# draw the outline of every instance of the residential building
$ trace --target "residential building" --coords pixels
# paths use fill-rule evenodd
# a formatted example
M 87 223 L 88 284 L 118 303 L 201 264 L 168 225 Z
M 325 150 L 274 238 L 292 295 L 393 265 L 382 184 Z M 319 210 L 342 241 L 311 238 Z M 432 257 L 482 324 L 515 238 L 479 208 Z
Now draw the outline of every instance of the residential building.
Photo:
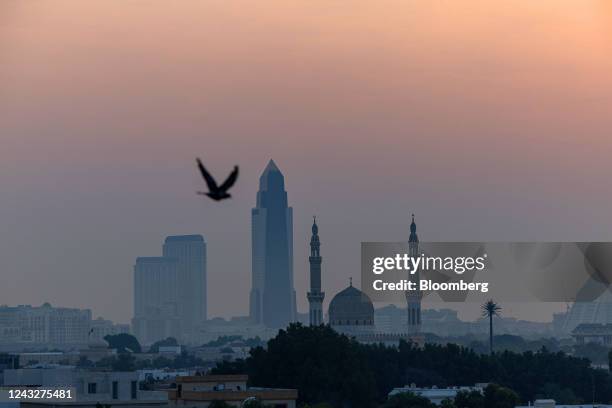
M 168 392 L 169 403 L 170 407 L 177 406 L 187 406 L 191 408 L 207 408 L 212 401 L 223 401 L 233 406 L 240 407 L 246 401 L 255 399 L 260 401 L 265 405 L 273 406 L 277 408 L 295 408 L 298 395 L 298 391 L 294 389 L 282 389 L 251 387 L 247 386 L 248 377 L 244 375 L 207 375 L 203 376 L 176 377 L 177 388 Z

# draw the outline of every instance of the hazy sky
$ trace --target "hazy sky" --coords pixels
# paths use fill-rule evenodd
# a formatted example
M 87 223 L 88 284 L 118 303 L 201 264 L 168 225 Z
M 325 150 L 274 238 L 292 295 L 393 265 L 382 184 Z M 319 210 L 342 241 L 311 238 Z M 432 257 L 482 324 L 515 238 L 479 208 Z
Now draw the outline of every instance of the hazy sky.
M 320 225 L 326 302 L 354 276 L 358 281 L 360 241 L 406 241 L 411 212 L 415 212 L 421 240 L 612 240 L 612 160 L 612 4 L 606 0 L 520 0 L 503 2 L 442 0 L 176 1 L 147 0 L 3 0 L 0 11 L 0 304 L 43 303 L 92 309 L 95 315 L 126 322 L 132 315 L 132 267 L 137 256 L 158 255 L 165 235 L 202 233 L 208 243 L 209 315 L 247 314 L 250 283 L 250 208 L 254 205 L 258 176 L 271 157 L 285 174 L 290 203 L 294 207 L 295 279 L 299 310 L 306 310 L 307 263 L 310 217 L 316 213 Z M 221 179 L 237 163 L 243 170 L 231 201 L 219 204 L 194 195 L 203 186 L 193 160 L 198 154 Z M 509 312 L 528 318 L 549 318 L 549 307 L 538 315 L 529 307 L 517 307 Z

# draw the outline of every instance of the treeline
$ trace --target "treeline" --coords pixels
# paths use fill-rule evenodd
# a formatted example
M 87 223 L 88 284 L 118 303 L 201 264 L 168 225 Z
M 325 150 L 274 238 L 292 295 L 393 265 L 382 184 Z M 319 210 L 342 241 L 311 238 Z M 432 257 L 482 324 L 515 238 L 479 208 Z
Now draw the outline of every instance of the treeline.
M 562 352 L 551 352 L 544 348 L 537 352 L 516 353 L 507 351 L 490 355 L 479 354 L 468 348 L 452 344 L 443 345 L 427 344 L 423 348 L 404 342 L 397 347 L 387 347 L 380 345 L 364 345 L 339 334 L 327 326 L 310 327 L 294 324 L 269 341 L 266 349 L 261 347 L 253 348 L 247 361 L 226 362 L 218 364 L 213 373 L 247 373 L 252 386 L 263 386 L 299 389 L 300 402 L 309 404 L 328 403 L 334 406 L 373 407 L 386 402 L 388 393 L 394 388 L 413 383 L 423 387 L 470 385 L 477 383 L 495 383 L 515 391 L 523 403 L 541 397 L 555 398 L 560 403 L 574 403 L 591 402 L 593 395 L 598 402 L 612 401 L 612 381 L 608 371 L 592 369 L 587 359 L 572 357 Z

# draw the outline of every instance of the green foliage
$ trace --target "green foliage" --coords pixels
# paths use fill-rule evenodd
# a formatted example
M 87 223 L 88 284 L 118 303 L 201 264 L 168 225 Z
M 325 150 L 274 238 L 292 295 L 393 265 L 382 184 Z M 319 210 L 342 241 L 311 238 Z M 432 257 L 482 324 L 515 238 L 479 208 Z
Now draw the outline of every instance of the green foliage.
M 440 405 L 440 408 L 456 408 L 456 406 L 454 400 L 448 398 L 443 400 L 442 401 Z
M 371 407 L 385 402 L 388 394 L 393 388 L 412 383 L 422 387 L 461 385 L 489 382 L 501 385 L 491 387 L 484 396 L 477 393 L 460 393 L 454 405 L 458 408 L 490 408 L 492 403 L 499 404 L 494 408 L 501 408 L 518 400 L 517 393 L 522 401 L 534 400 L 538 396 L 557 397 L 564 402 L 591 401 L 593 388 L 597 401 L 606 402 L 612 400 L 612 378 L 608 372 L 591 368 L 588 360 L 569 356 L 561 352 L 551 352 L 544 348 L 536 352 L 515 353 L 506 351 L 492 355 L 478 354 L 468 348 L 452 344 L 427 344 L 421 348 L 402 341 L 398 347 L 360 344 L 336 332 L 327 326 L 309 327 L 293 324 L 270 341 L 267 348 L 253 348 L 247 361 L 221 362 L 212 370 L 212 374 L 248 374 L 252 386 L 294 388 L 299 390 L 300 403 L 312 404 L 326 402 L 334 406 Z
M 437 406 L 428 399 L 424 397 L 418 396 L 412 393 L 407 392 L 394 395 L 391 397 L 381 405 L 381 408 L 405 408 L 409 407 L 412 408 L 437 408 Z
M 574 354 L 576 357 L 580 357 L 589 359 L 592 363 L 597 364 L 607 364 L 609 360 L 609 356 L 610 348 L 606 346 L 596 343 L 589 343 L 587 344 L 574 346 Z
M 490 384 L 485 388 L 484 395 L 484 408 L 515 408 L 520 402 L 518 395 L 512 390 L 508 388 L 500 386 L 496 384 Z
M 119 354 L 117 358 L 112 362 L 111 367 L 113 371 L 133 371 L 136 369 L 135 360 L 134 356 L 130 354 L 125 353 L 123 354 Z
M 210 370 L 210 374 L 215 375 L 223 374 L 230 375 L 239 374 L 243 374 L 247 371 L 246 362 L 242 359 L 237 359 L 233 361 L 226 361 L 218 362 L 217 365 Z
M 231 342 L 242 339 L 242 336 L 238 335 L 232 335 L 228 336 L 220 336 L 215 340 L 209 342 L 203 345 L 205 347 L 220 347 L 225 345 Z
M 561 388 L 558 384 L 554 383 L 546 383 L 536 395 L 536 399 L 553 399 L 559 404 L 581 404 L 585 402 L 577 397 L 572 390 L 573 389 L 567 388 Z
M 132 335 L 125 333 L 114 335 L 108 335 L 103 338 L 108 342 L 110 349 L 116 349 L 118 353 L 125 353 L 130 352 L 137 353 L 141 353 L 141 347 L 137 339 Z
M 209 408 L 232 408 L 232 405 L 231 405 L 224 401 L 216 400 L 212 400 L 208 407 Z
M 483 394 L 477 391 L 461 391 L 457 393 L 454 402 L 455 408 L 484 408 L 485 399 Z
M 214 340 L 207 343 L 202 346 L 205 347 L 219 347 L 224 346 L 235 341 L 242 341 L 245 345 L 249 347 L 253 347 L 264 346 L 265 342 L 258 336 L 244 340 L 242 336 L 238 335 L 230 335 L 228 336 L 221 336 Z
M 299 324 L 293 324 L 286 330 L 280 330 L 277 336 L 269 341 L 266 351 L 260 347 L 251 350 L 251 356 L 246 363 L 251 383 L 258 386 L 273 386 L 283 388 L 298 388 L 301 401 L 310 402 L 326 401 L 335 406 L 348 405 L 356 408 L 373 406 L 376 401 L 378 393 L 374 372 L 367 351 L 355 342 L 339 334 L 327 326 L 305 327 Z
M 489 350 L 490 354 L 493 354 L 493 343 L 494 339 L 493 330 L 493 316 L 499 316 L 502 309 L 498 304 L 493 301 L 493 299 L 490 299 L 481 306 L 482 312 L 482 316 L 489 319 Z
M 177 340 L 173 337 L 169 337 L 167 338 L 153 343 L 149 349 L 149 353 L 158 353 L 160 347 L 177 346 L 179 345 Z

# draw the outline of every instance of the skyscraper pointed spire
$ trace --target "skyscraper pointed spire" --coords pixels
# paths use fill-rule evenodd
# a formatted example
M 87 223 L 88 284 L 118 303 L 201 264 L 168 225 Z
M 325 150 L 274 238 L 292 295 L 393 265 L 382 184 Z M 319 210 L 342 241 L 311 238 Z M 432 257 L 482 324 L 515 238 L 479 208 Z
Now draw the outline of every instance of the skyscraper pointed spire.
M 274 162 L 270 160 L 261 175 L 257 195 L 256 206 L 251 210 L 252 234 L 252 288 L 250 296 L 250 314 L 252 322 L 274 328 L 282 328 L 295 320 L 295 293 L 293 285 L 293 216 L 292 209 L 288 204 L 287 194 L 284 183 L 284 176 Z
M 409 241 L 410 243 L 414 243 L 418 242 L 418 237 L 416 231 L 415 215 L 413 213 L 412 215 L 412 221 L 410 227 L 410 234 Z

